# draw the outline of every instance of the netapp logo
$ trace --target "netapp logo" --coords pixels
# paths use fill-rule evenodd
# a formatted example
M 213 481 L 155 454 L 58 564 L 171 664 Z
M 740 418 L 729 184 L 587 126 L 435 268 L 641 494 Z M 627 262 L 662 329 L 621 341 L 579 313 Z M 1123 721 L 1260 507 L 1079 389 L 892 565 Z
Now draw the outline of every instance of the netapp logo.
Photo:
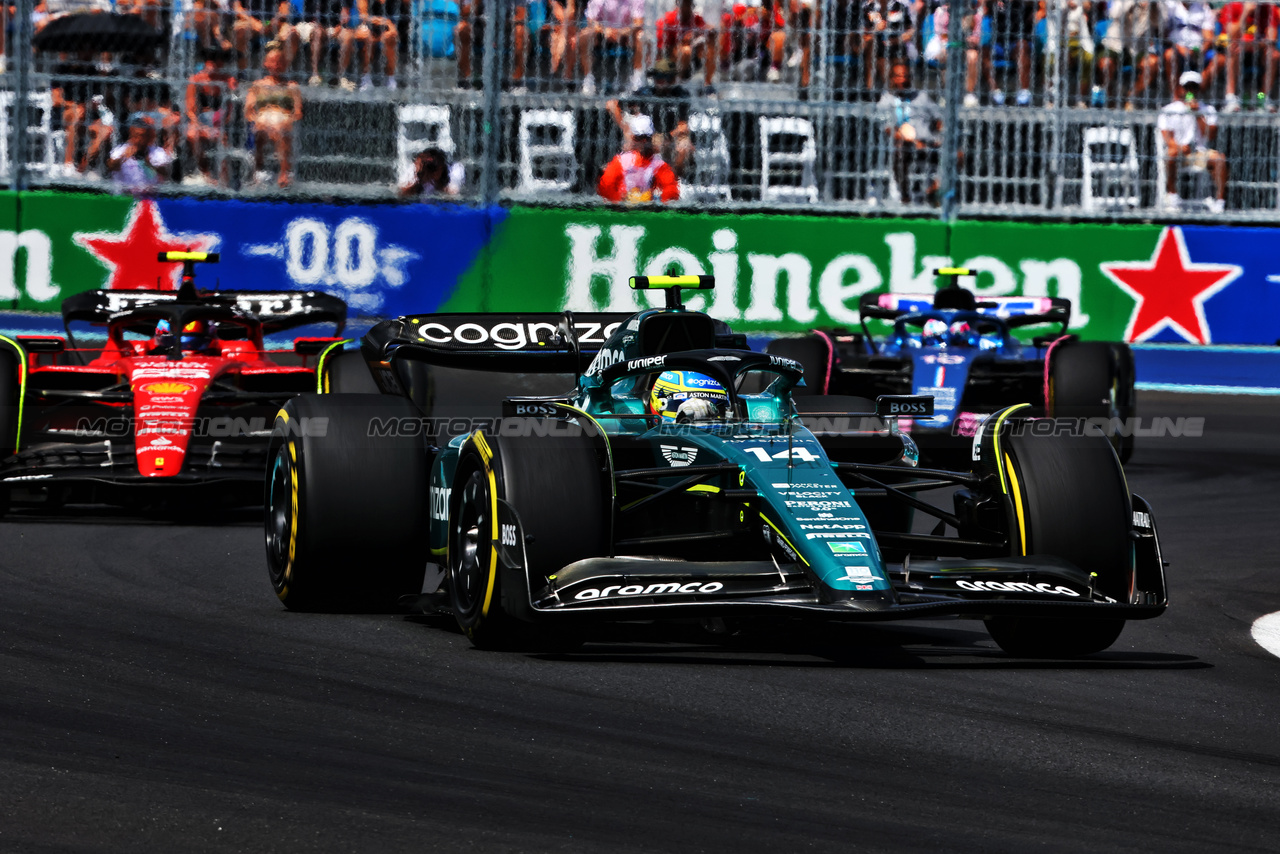
M 861 524 L 821 523 L 823 524 L 800 524 L 801 530 L 862 530 L 866 527 Z
M 591 600 L 624 596 L 646 596 L 703 593 L 713 593 L 723 589 L 723 584 L 716 582 L 695 582 L 685 583 L 658 583 L 646 585 L 609 586 L 602 589 L 587 588 L 574 595 L 575 600 Z
M 1010 582 L 982 581 L 972 582 L 964 580 L 957 580 L 956 585 L 963 590 L 979 592 L 1017 592 L 1050 594 L 1074 597 L 1079 597 L 1079 593 L 1066 586 L 1052 586 L 1047 583 L 1032 584 L 1027 582 Z

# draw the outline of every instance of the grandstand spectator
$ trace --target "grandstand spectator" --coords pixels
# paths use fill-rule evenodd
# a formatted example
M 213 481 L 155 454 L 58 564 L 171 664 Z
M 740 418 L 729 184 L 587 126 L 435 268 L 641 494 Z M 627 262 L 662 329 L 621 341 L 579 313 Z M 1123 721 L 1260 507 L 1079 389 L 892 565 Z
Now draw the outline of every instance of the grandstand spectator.
M 717 64 L 717 41 L 714 29 L 708 25 L 704 18 L 693 10 L 693 0 L 677 0 L 676 8 L 659 17 L 656 27 L 659 58 L 673 59 L 678 69 L 681 79 L 690 79 L 695 67 L 699 65 L 703 70 L 704 77 L 703 94 L 710 94 L 714 92 L 712 85 Z
M 1037 21 L 1041 16 L 1038 0 L 987 0 L 985 14 L 990 20 L 991 44 L 983 51 L 992 104 L 1003 105 L 1006 99 L 1005 82 L 996 80 L 996 54 L 1002 54 L 1006 62 L 1013 61 L 1016 71 L 1018 88 L 1014 101 L 1021 106 L 1030 105 L 1032 101 L 1031 84 L 1031 48 Z
M 640 39 L 644 20 L 644 0 L 588 0 L 585 7 L 585 20 L 578 32 L 577 41 L 580 65 L 583 75 L 582 94 L 595 95 L 597 88 L 595 73 L 595 55 L 597 46 L 606 52 L 611 48 L 631 57 L 629 92 L 641 88 L 644 84 L 642 44 Z M 614 69 L 615 74 L 621 74 L 623 69 Z
M 565 80 L 572 80 L 577 59 L 577 43 L 579 20 L 579 6 L 587 0 L 546 0 L 550 17 L 549 52 L 550 72 L 553 78 L 557 72 L 561 72 Z
M 148 25 L 157 30 L 161 30 L 161 13 L 168 6 L 159 0 L 117 0 L 115 7 L 116 12 L 124 14 L 135 14 L 142 18 Z
M 885 133 L 891 138 L 893 150 L 893 171 L 902 203 L 909 204 L 913 201 L 912 177 L 922 167 L 928 171 L 927 178 L 929 182 L 925 195 L 931 203 L 936 203 L 940 183 L 936 175 L 942 140 L 942 110 L 925 92 L 912 89 L 910 67 L 905 59 L 899 58 L 892 63 L 890 71 L 890 88 L 881 97 L 878 106 L 886 115 Z
M 385 86 L 392 90 L 397 88 L 398 29 L 394 21 L 396 0 L 355 0 L 354 32 L 355 42 L 360 45 L 361 65 L 360 91 L 366 91 L 374 87 L 371 73 L 374 44 L 380 45 L 384 63 Z
M 222 176 L 215 176 L 208 152 L 210 147 L 220 145 L 225 139 L 229 94 L 235 90 L 235 78 L 224 69 L 226 53 L 211 51 L 204 53 L 204 67 L 189 77 L 185 100 L 185 112 L 187 124 L 186 137 L 199 171 L 185 179 L 183 183 L 216 185 Z
M 339 38 L 340 51 L 343 43 L 340 37 L 343 18 L 343 0 L 291 0 L 290 20 L 282 25 L 279 36 L 280 44 L 284 52 L 286 68 L 292 69 L 296 57 L 304 45 L 308 46 L 309 62 L 309 86 L 320 86 L 324 82 L 319 70 L 320 61 L 323 54 L 326 39 Z M 353 29 L 345 45 L 347 58 L 344 70 L 349 66 L 356 34 Z
M 651 82 L 638 90 L 624 101 L 610 100 L 605 107 L 624 134 L 625 148 L 632 148 L 631 120 L 642 115 L 651 119 L 656 131 L 655 145 L 663 160 L 670 165 L 678 178 L 683 178 L 693 164 L 694 147 L 688 123 L 691 96 L 688 90 L 677 83 L 677 69 L 671 59 L 660 59 L 649 72 Z
M 229 27 L 233 14 L 228 0 L 193 0 L 191 15 L 191 28 L 195 36 L 197 50 L 214 50 L 229 51 L 233 49 L 232 42 L 226 36 L 225 24 Z
M 968 107 L 978 107 L 977 89 L 980 67 L 980 56 L 982 35 L 981 30 L 984 17 L 984 9 L 980 0 L 966 0 L 968 7 L 962 18 L 961 31 L 965 40 L 965 88 L 964 105 Z M 950 3 L 939 3 L 932 13 L 932 35 L 924 46 L 923 55 L 926 62 L 935 63 L 944 70 L 947 65 L 948 37 L 950 22 Z
M 140 63 L 136 68 L 133 79 L 124 86 L 126 124 L 131 126 L 137 117 L 148 118 L 156 135 L 156 141 L 173 158 L 176 154 L 179 127 L 181 120 L 179 113 L 173 108 L 169 84 L 163 81 L 150 78 Z
M 473 84 L 473 45 L 484 43 L 484 0 L 465 0 L 461 3 L 459 22 L 455 29 L 455 39 L 459 85 L 463 88 L 470 88 Z M 531 2 L 542 2 L 542 0 L 509 0 L 501 5 L 510 10 L 511 65 L 510 72 L 511 90 L 513 94 L 521 94 L 528 90 L 524 82 L 527 62 L 530 20 L 529 7 Z
M 100 79 L 103 75 L 101 64 L 94 61 L 91 54 L 81 53 L 55 65 L 52 70 L 50 84 L 53 113 L 60 117 L 64 138 L 64 176 L 69 177 L 89 172 L 90 164 L 98 165 L 100 156 L 111 141 L 115 123 L 114 112 L 106 101 L 107 85 Z M 77 166 L 76 156 L 83 140 L 85 151 Z
M 1108 7 L 1108 26 L 1102 40 L 1103 53 L 1098 62 L 1098 81 L 1104 97 L 1112 97 L 1120 68 L 1133 67 L 1133 84 L 1124 104 L 1125 110 L 1132 110 L 1156 78 L 1159 70 L 1161 39 L 1165 29 L 1166 6 L 1162 0 L 1110 0 Z
M 679 188 L 675 173 L 655 150 L 653 122 L 649 116 L 640 115 L 629 118 L 630 143 L 627 149 L 613 158 L 603 172 L 597 190 L 600 196 L 612 202 L 647 203 L 655 200 L 655 195 L 664 205 L 679 199 Z
M 1177 92 L 1178 81 L 1183 72 L 1190 70 L 1200 72 L 1204 81 L 1202 89 L 1210 89 L 1216 69 L 1224 62 L 1213 50 L 1215 36 L 1216 14 L 1207 1 L 1181 2 L 1170 0 L 1167 4 L 1168 33 L 1166 38 L 1167 46 L 1164 52 L 1164 61 L 1169 83 L 1169 92 Z
M 1240 100 L 1237 87 L 1243 83 L 1243 61 L 1248 61 L 1254 72 L 1254 86 L 1258 85 L 1257 77 L 1258 65 L 1262 66 L 1262 83 L 1258 93 L 1258 105 L 1268 109 L 1274 109 L 1268 102 L 1275 81 L 1277 66 L 1280 62 L 1280 53 L 1277 49 L 1277 32 L 1280 27 L 1280 6 L 1272 3 L 1242 2 L 1229 2 L 1222 9 L 1219 16 L 1222 32 L 1221 40 L 1226 44 L 1226 83 L 1224 112 L 1233 112 L 1240 109 Z
M 1228 169 L 1225 157 L 1212 148 L 1217 129 L 1216 115 L 1213 106 L 1199 102 L 1201 75 L 1194 71 L 1185 71 L 1180 77 L 1173 101 L 1161 110 L 1157 126 L 1163 138 L 1166 158 L 1166 184 L 1165 207 L 1176 211 L 1180 204 L 1177 186 L 1179 171 L 1184 168 L 1208 170 L 1214 179 L 1216 195 L 1204 201 L 1212 212 L 1221 213 L 1225 208 L 1225 191 Z
M 1094 4 L 1088 0 L 1067 0 L 1062 27 L 1062 37 L 1067 44 L 1066 64 L 1067 80 L 1077 79 L 1079 96 L 1076 106 L 1085 107 L 1091 103 L 1102 107 L 1105 103 L 1103 88 L 1094 85 L 1095 42 L 1093 36 L 1093 18 L 1091 12 Z
M 457 196 L 461 191 L 465 175 L 464 165 L 460 163 L 450 164 L 446 155 L 440 148 L 432 147 L 418 153 L 414 162 L 414 177 L 412 181 L 400 187 L 399 192 L 400 197 L 405 199 L 424 200 L 446 195 Z
M 761 7 L 754 7 L 741 3 L 736 3 L 723 13 L 718 54 L 722 79 L 741 81 L 753 81 L 763 77 L 772 83 L 781 80 L 786 45 L 785 14 L 781 2 L 771 2 Z
M 131 121 L 128 128 L 128 140 L 111 150 L 108 160 L 108 171 L 119 189 L 129 192 L 144 192 L 167 179 L 172 162 L 172 155 L 156 143 L 156 128 L 150 117 L 138 116 Z
M 279 48 L 271 48 L 263 59 L 264 75 L 250 86 L 245 103 L 245 119 L 252 127 L 255 163 L 255 181 L 261 183 L 269 177 L 265 170 L 265 153 L 268 147 L 274 148 L 280 164 L 277 182 L 281 188 L 289 186 L 292 178 L 292 149 L 294 129 L 302 117 L 302 104 L 301 91 L 297 83 L 285 80 L 284 55 Z
M 887 64 L 899 60 L 914 60 L 914 47 L 915 29 L 912 6 L 908 0 L 865 0 L 862 5 L 861 54 L 867 92 L 876 91 L 885 80 Z
M 290 10 L 288 0 L 233 0 L 232 10 L 235 19 L 232 28 L 234 45 L 237 55 L 237 68 L 242 76 L 247 73 L 251 54 L 258 51 L 276 38 L 284 24 L 288 21 Z

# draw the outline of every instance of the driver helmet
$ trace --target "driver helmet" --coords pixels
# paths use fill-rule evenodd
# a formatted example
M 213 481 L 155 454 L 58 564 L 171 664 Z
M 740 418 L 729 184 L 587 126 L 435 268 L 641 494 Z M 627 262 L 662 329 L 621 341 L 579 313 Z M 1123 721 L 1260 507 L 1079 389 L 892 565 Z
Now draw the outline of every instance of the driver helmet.
M 932 318 L 925 321 L 922 328 L 921 339 L 924 346 L 946 347 L 949 339 L 949 326 L 943 319 Z
M 649 398 L 649 412 L 668 423 L 692 423 L 721 421 L 727 416 L 729 405 L 729 396 L 724 386 L 711 377 L 691 371 L 663 371 L 655 382 Z
M 973 347 L 978 346 L 978 336 L 975 331 L 967 321 L 963 320 L 957 320 L 950 325 L 950 344 L 957 346 L 964 346 Z
M 183 328 L 181 339 L 181 349 L 185 351 L 200 352 L 207 350 L 211 343 L 213 336 L 213 327 L 208 321 L 198 320 L 186 324 Z

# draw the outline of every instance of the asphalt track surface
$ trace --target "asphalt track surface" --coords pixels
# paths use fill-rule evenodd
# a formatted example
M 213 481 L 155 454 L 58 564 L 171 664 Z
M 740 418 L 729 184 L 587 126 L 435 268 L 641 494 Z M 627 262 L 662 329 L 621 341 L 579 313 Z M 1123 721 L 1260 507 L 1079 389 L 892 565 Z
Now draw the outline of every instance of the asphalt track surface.
M 1280 400 L 1143 394 L 1142 414 L 1206 416 L 1204 438 L 1147 440 L 1129 466 L 1131 485 L 1154 503 L 1167 558 L 1173 606 L 1160 620 L 1130 624 L 1113 650 L 1078 662 L 1016 660 L 999 653 L 978 622 L 956 621 L 850 627 L 718 645 L 694 630 L 642 628 L 613 633 L 563 657 L 481 652 L 445 624 L 399 614 L 309 615 L 285 612 L 269 589 L 256 515 L 196 526 L 116 516 L 11 515 L 0 528 L 0 851 L 423 851 L 1037 850 L 1274 851 L 1280 847 L 1280 663 L 1250 640 L 1250 623 L 1280 606 L 1280 573 L 1275 555 Z

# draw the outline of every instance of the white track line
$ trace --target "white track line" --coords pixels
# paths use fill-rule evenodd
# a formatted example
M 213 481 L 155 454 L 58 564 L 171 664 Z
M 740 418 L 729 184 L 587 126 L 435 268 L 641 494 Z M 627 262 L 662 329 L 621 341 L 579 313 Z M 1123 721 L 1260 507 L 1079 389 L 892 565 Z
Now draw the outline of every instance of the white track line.
M 1280 657 L 1280 612 L 1274 612 L 1261 617 L 1255 621 L 1251 630 L 1252 637 L 1257 643 L 1273 655 Z

